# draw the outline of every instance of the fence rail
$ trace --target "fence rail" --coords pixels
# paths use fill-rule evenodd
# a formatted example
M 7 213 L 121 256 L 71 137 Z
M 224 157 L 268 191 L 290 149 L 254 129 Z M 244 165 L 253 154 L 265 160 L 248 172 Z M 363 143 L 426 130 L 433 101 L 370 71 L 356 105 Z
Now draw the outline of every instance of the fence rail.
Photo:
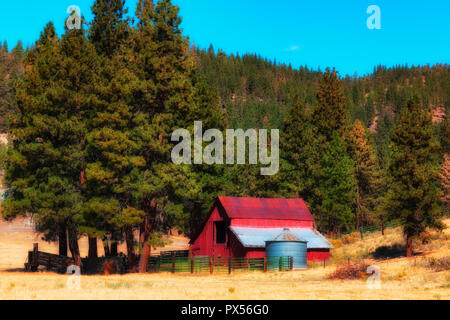
M 37 242 L 33 247 L 33 251 L 29 251 L 28 254 L 27 262 L 25 262 L 25 271 L 36 271 L 39 266 L 44 266 L 48 269 L 57 269 L 61 271 L 65 270 L 68 266 L 74 263 L 72 258 L 57 255 L 39 251 Z
M 258 271 L 262 272 L 281 271 L 288 271 L 293 270 L 293 264 L 294 258 L 289 256 L 284 256 L 257 258 L 216 257 L 204 256 L 188 257 L 189 251 L 172 251 L 170 252 L 165 252 L 157 256 L 151 256 L 148 261 L 147 272 L 196 273 L 221 273 L 244 272 Z M 48 269 L 57 269 L 62 272 L 70 265 L 74 263 L 72 258 L 56 255 L 38 251 L 38 244 L 34 244 L 33 251 L 29 251 L 28 258 L 25 267 L 27 271 L 36 271 L 39 266 L 44 266 Z M 84 268 L 85 270 L 90 262 L 84 258 Z M 103 259 L 97 259 L 94 263 L 98 263 Z
M 165 272 L 178 273 L 182 272 L 189 273 L 200 273 L 204 272 L 215 273 L 224 273 L 239 272 L 260 271 L 264 272 L 277 271 L 288 271 L 293 269 L 293 258 L 288 256 L 261 258 L 246 258 L 224 257 L 209 257 L 205 256 L 191 257 L 178 257 L 174 255 L 170 257 L 164 256 L 158 256 L 150 257 L 147 269 L 148 272 Z
M 401 221 L 396 220 L 392 220 L 394 221 L 386 222 L 383 226 L 379 224 L 375 225 L 363 226 L 358 230 L 356 229 L 352 229 L 340 232 L 338 236 L 341 236 L 353 233 L 360 233 L 367 234 L 382 231 L 382 229 L 393 228 L 397 228 L 395 227 L 403 226 L 402 225 Z

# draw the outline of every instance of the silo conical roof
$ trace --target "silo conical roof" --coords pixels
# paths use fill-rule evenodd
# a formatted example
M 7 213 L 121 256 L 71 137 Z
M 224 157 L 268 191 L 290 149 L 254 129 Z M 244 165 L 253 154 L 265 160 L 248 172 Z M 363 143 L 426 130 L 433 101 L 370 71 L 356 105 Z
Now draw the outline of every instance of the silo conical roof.
M 271 241 L 306 241 L 302 239 L 300 239 L 292 233 L 290 232 L 289 228 L 284 228 L 282 232 Z

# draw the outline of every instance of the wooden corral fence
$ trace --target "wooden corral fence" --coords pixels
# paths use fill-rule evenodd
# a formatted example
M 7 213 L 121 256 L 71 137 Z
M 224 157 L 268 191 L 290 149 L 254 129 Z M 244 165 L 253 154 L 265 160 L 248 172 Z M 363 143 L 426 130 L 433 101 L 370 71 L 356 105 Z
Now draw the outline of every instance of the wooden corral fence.
M 166 272 L 177 273 L 181 272 L 192 273 L 222 273 L 243 272 L 259 271 L 263 272 L 278 271 L 289 271 L 293 270 L 293 257 L 286 256 L 259 258 L 214 257 L 204 256 L 189 256 L 189 251 L 165 251 L 156 256 L 150 256 L 147 268 L 147 272 Z M 35 243 L 32 251 L 28 251 L 28 258 L 25 267 L 26 271 L 37 271 L 39 266 L 45 266 L 47 270 L 54 269 L 64 273 L 68 266 L 74 264 L 74 260 L 69 257 L 57 255 L 39 251 L 37 242 Z M 116 261 L 106 258 L 95 261 L 96 266 L 100 262 L 102 270 L 108 267 L 107 263 L 112 263 Z M 117 271 L 118 267 L 114 267 L 110 272 L 104 274 L 120 273 L 124 273 L 125 270 Z M 85 269 L 89 261 L 84 259 Z M 123 257 L 116 257 L 117 260 Z
M 247 258 L 225 257 L 210 257 L 206 256 L 192 257 L 177 257 L 174 253 L 170 256 L 156 256 L 150 257 L 147 269 L 148 272 L 166 272 L 177 273 L 181 272 L 194 273 L 199 273 L 206 272 L 211 274 L 216 273 L 248 272 L 253 271 L 269 272 L 270 271 L 289 271 L 293 270 L 293 258 L 288 256 L 263 258 Z
M 57 255 L 39 251 L 37 242 L 33 247 L 33 251 L 28 251 L 28 258 L 26 263 L 25 261 L 25 271 L 37 271 L 39 266 L 45 266 L 48 270 L 52 269 L 56 269 L 61 272 L 64 272 L 68 266 L 74 264 L 74 260 L 70 257 L 62 256 Z
M 173 251 L 161 251 L 158 256 L 163 257 L 172 257 L 173 255 L 176 257 L 189 257 L 189 250 L 175 250 Z

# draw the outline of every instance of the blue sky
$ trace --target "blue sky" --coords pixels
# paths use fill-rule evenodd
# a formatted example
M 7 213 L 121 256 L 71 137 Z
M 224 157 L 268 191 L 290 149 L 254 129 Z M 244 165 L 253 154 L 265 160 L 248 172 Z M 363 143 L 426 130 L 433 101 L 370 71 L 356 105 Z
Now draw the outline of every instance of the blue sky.
M 207 48 L 210 43 L 228 53 L 257 53 L 270 59 L 285 63 L 291 63 L 294 68 L 304 64 L 314 69 L 334 66 L 342 74 L 364 74 L 372 71 L 374 66 L 380 64 L 388 66 L 399 64 L 415 65 L 419 64 L 450 63 L 450 0 L 370 0 L 347 0 L 343 1 L 329 0 L 312 1 L 294 0 L 173 0 L 180 8 L 183 24 L 184 33 L 200 47 Z M 37 39 L 46 22 L 53 21 L 59 33 L 63 32 L 64 19 L 67 17 L 66 10 L 69 5 L 78 5 L 88 21 L 92 18 L 90 11 L 93 0 L 18 0 L 14 1 L 2 0 L 2 7 L 0 13 L 0 40 L 7 40 L 11 49 L 20 38 L 25 44 L 31 44 Z M 367 7 L 373 4 L 381 8 L 381 30 L 369 30 L 365 24 L 369 16 L 366 12 Z M 127 0 L 127 5 L 133 15 L 137 0 Z

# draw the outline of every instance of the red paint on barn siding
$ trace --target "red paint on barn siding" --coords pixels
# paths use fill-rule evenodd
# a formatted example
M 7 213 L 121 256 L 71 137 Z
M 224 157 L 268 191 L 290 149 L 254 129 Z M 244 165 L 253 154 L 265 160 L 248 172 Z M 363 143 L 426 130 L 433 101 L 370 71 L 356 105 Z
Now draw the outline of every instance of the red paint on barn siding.
M 251 258 L 264 258 L 265 256 L 265 248 L 247 248 L 247 252 L 246 257 Z
M 318 261 L 329 260 L 330 258 L 330 254 L 329 249 L 322 249 L 316 248 L 318 249 L 307 249 L 307 261 Z
M 204 224 L 200 232 L 191 241 L 190 251 L 193 256 L 209 256 L 261 258 L 265 257 L 265 248 L 245 248 L 231 231 L 227 231 L 225 244 L 217 243 L 217 238 L 215 222 L 224 221 L 227 226 L 266 227 L 302 227 L 313 228 L 313 218 L 306 205 L 302 199 L 269 199 L 247 198 L 219 197 L 216 201 L 207 220 Z M 307 250 L 307 261 L 321 261 L 329 259 L 329 249 L 313 249 Z
M 228 222 L 229 220 L 226 216 L 220 213 L 218 206 L 215 206 L 203 228 L 201 233 L 198 236 L 192 245 L 190 249 L 193 255 L 200 256 L 229 256 L 230 249 L 227 246 L 229 238 L 229 233 L 227 234 L 225 244 L 220 244 L 216 243 L 215 222 L 222 221 Z

